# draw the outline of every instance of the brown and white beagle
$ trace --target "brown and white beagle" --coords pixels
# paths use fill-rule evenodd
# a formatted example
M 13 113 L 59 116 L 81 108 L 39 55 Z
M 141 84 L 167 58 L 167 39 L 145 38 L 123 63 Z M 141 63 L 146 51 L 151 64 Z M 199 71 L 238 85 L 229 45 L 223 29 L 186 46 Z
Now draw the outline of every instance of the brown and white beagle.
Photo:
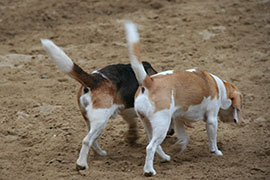
M 141 118 L 149 140 L 149 143 L 146 149 L 146 158 L 144 168 L 144 175 L 151 176 L 156 174 L 153 165 L 154 155 L 156 151 L 163 161 L 169 161 L 171 157 L 164 153 L 160 145 L 165 138 L 172 119 L 173 121 L 178 139 L 179 150 L 183 151 L 186 147 L 188 143 L 188 137 L 185 131 L 184 126 L 185 122 L 190 123 L 205 119 L 210 151 L 218 155 L 223 155 L 217 146 L 217 140 L 218 114 L 220 109 L 227 110 L 231 110 L 227 117 L 221 115 L 223 121 L 229 121 L 232 119 L 236 122 L 242 121 L 242 95 L 238 89 L 230 83 L 222 80 L 213 74 L 193 69 L 187 70 L 171 70 L 163 72 L 150 76 L 146 73 L 140 60 L 139 37 L 136 26 L 131 22 L 126 22 L 125 25 L 127 41 L 129 49 L 129 54 L 132 68 L 139 83 L 139 87 L 136 93 L 134 107 L 136 112 Z
M 136 114 L 134 110 L 134 98 L 138 85 L 135 75 L 130 64 L 120 64 L 110 65 L 89 74 L 82 69 L 69 58 L 64 52 L 64 51 L 57 46 L 51 41 L 47 39 L 40 39 L 43 47 L 51 57 L 58 67 L 64 72 L 76 80 L 82 85 L 80 88 L 77 96 L 79 108 L 84 119 L 85 119 L 87 130 L 87 136 L 83 139 L 82 146 L 79 157 L 77 161 L 77 169 L 80 170 L 88 168 L 87 160 L 87 156 L 91 146 L 95 152 L 102 156 L 106 156 L 106 152 L 100 148 L 97 142 L 97 139 L 103 131 L 109 119 L 114 117 L 119 113 L 123 118 L 128 123 L 129 127 L 127 139 L 130 143 L 136 141 L 137 137 L 137 125 Z M 148 62 L 143 62 L 143 66 L 146 72 L 150 75 L 157 73 Z

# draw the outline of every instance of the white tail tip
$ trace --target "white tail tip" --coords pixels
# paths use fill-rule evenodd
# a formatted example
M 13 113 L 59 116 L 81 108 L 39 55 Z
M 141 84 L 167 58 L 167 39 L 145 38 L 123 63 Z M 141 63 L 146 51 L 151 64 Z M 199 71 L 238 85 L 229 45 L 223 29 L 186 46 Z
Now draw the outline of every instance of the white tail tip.
M 71 71 L 73 67 L 73 61 L 65 54 L 63 50 L 54 44 L 51 40 L 45 39 L 40 39 L 43 47 L 48 54 L 49 54 L 56 64 L 62 71 L 67 73 Z
M 125 24 L 126 35 L 127 41 L 129 44 L 132 43 L 139 42 L 139 36 L 136 25 L 132 22 L 130 21 L 126 21 Z

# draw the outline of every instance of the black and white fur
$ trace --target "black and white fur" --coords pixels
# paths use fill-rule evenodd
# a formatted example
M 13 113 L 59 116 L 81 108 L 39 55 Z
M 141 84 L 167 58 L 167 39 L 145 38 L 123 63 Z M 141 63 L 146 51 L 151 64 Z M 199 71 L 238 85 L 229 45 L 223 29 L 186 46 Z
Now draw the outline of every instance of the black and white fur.
M 116 116 L 118 112 L 129 125 L 128 136 L 128 141 L 135 141 L 137 137 L 137 125 L 136 114 L 134 110 L 134 99 L 135 93 L 138 87 L 138 83 L 130 64 L 121 64 L 109 65 L 90 74 L 87 73 L 71 60 L 64 52 L 64 51 L 57 46 L 51 41 L 47 39 L 40 39 L 43 47 L 51 57 L 56 64 L 61 70 L 82 84 L 77 97 L 80 110 L 86 122 L 87 132 L 87 136 L 83 139 L 82 146 L 79 157 L 77 161 L 77 169 L 80 170 L 88 168 L 87 159 L 88 153 L 91 147 L 98 154 L 102 156 L 106 156 L 106 152 L 99 147 L 97 140 L 100 135 L 103 131 L 109 119 Z M 157 73 L 148 62 L 142 62 L 147 74 L 152 75 Z

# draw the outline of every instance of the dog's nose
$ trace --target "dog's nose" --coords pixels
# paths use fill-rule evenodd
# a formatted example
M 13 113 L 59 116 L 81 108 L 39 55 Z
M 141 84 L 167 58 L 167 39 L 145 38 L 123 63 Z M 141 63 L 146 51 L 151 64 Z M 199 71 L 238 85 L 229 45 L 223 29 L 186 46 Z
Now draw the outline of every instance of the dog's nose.
M 234 121 L 235 123 L 239 123 L 238 122 L 235 118 Z

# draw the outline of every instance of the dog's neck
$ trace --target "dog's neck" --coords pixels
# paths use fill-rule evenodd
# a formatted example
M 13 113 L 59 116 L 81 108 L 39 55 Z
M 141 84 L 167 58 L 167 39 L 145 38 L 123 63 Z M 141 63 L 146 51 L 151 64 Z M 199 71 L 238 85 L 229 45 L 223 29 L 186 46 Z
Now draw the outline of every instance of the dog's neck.
M 232 102 L 229 97 L 230 97 L 228 93 L 231 91 L 228 89 L 226 84 L 227 82 L 222 80 L 218 77 L 212 74 L 211 74 L 215 80 L 217 84 L 219 91 L 219 97 L 221 101 L 219 102 L 221 102 L 221 106 L 219 106 L 223 109 L 227 109 L 231 106 Z

